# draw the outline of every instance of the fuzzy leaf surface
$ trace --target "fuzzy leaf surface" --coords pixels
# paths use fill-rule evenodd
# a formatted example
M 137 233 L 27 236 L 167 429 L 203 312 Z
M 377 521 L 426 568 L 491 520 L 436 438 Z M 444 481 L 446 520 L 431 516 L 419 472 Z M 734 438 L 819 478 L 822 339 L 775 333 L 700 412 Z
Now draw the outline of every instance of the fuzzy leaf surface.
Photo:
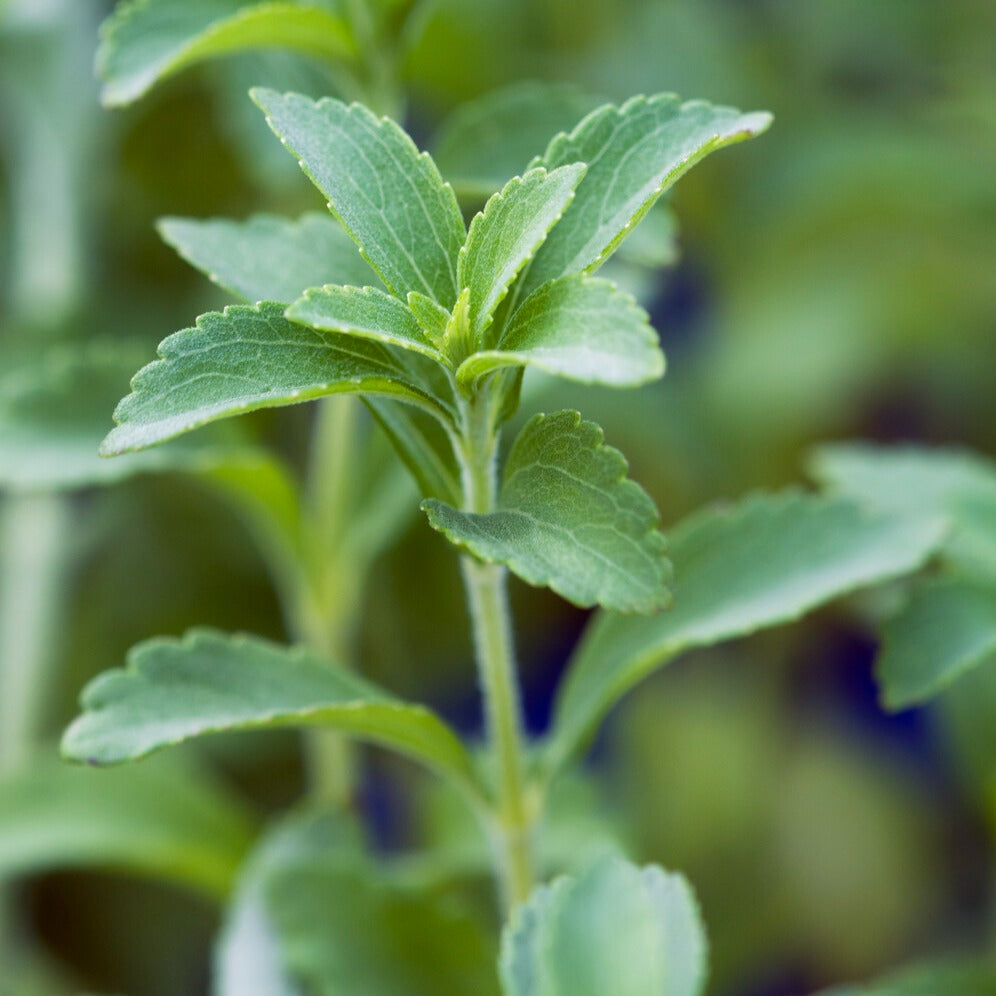
M 895 710 L 921 704 L 940 693 L 963 673 L 985 661 L 996 659 L 996 587 L 960 578 L 940 578 L 930 581 L 915 590 L 907 604 L 884 627 L 883 646 L 875 665 L 885 707 Z
M 553 732 L 547 747 L 546 769 L 554 771 L 583 746 L 607 712 L 636 684 L 688 648 L 706 646 L 794 620 L 823 603 L 860 588 L 883 582 L 919 568 L 944 540 L 945 521 L 935 518 L 912 518 L 870 513 L 845 497 L 828 498 L 791 491 L 779 494 L 751 496 L 734 505 L 709 508 L 688 518 L 671 532 L 671 554 L 675 565 L 674 604 L 669 613 L 647 618 L 601 614 L 591 623 L 571 663 L 557 699 Z
M 685 879 L 655 866 L 639 867 L 613 856 L 599 862 L 577 877 L 562 878 L 535 891 L 526 904 L 518 909 L 503 934 L 500 966 L 504 996 L 547 996 L 563 994 L 574 996 L 647 996 L 696 996 L 703 991 L 706 973 L 706 939 L 697 903 Z
M 105 80 L 101 98 L 106 105 L 124 105 L 141 97 L 158 81 L 200 61 L 233 52 L 263 48 L 284 48 L 325 59 L 341 60 L 355 53 L 355 41 L 347 21 L 322 5 L 291 2 L 271 2 L 248 4 L 243 0 L 132 0 L 120 4 L 103 26 L 97 58 L 98 74 Z
M 718 107 L 699 100 L 683 103 L 673 94 L 633 98 L 620 107 L 607 105 L 591 113 L 570 133 L 554 137 L 540 161 L 549 170 L 570 162 L 587 162 L 589 169 L 570 208 L 535 256 L 518 295 L 524 297 L 541 284 L 566 274 L 592 271 L 602 264 L 654 203 L 678 178 L 713 151 L 763 132 L 770 124 L 770 115 L 763 112 L 744 114 L 732 108 Z
M 530 81 L 516 83 L 461 104 L 443 124 L 432 146 L 433 155 L 441 171 L 453 184 L 461 197 L 484 199 L 503 186 L 510 177 L 522 174 L 530 163 L 546 149 L 552 135 L 569 130 L 588 113 L 602 103 L 598 98 L 565 84 Z
M 360 104 L 347 105 L 330 97 L 316 102 L 298 94 L 281 95 L 268 89 L 253 89 L 250 96 L 265 113 L 270 126 L 300 162 L 303 169 L 328 200 L 329 205 L 389 289 L 403 300 L 410 290 L 423 293 L 450 309 L 457 296 L 457 256 L 467 236 L 452 187 L 444 183 L 431 157 L 419 151 L 405 132 L 389 119 L 379 118 Z
M 0 875 L 4 878 L 70 868 L 104 868 L 179 883 L 215 898 L 226 895 L 254 831 L 248 814 L 220 787 L 186 766 L 159 759 L 140 770 L 126 769 L 103 771 L 70 767 L 48 756 L 31 761 L 19 770 L 0 779 Z
M 945 549 L 946 556 L 957 569 L 977 577 L 996 582 L 996 464 L 980 455 L 951 449 L 906 447 L 892 448 L 847 444 L 820 447 L 811 462 L 814 476 L 834 491 L 849 495 L 871 507 L 898 514 L 947 515 L 955 525 Z
M 668 605 L 670 568 L 655 506 L 644 490 L 626 477 L 627 465 L 619 451 L 604 444 L 601 429 L 571 410 L 549 415 L 536 415 L 527 423 L 514 444 L 505 467 L 497 511 L 486 515 L 461 512 L 434 499 L 422 503 L 431 524 L 457 545 L 483 560 L 504 564 L 529 584 L 548 587 L 581 607 L 598 604 L 626 612 L 652 612 Z
M 365 286 L 376 277 L 340 224 L 326 215 L 309 212 L 296 221 L 271 215 L 256 215 L 246 220 L 162 218 L 157 226 L 162 237 L 183 258 L 217 284 L 245 302 L 273 301 L 288 304 L 294 301 L 308 288 L 326 284 Z
M 551 374 L 584 383 L 621 387 L 639 386 L 663 375 L 665 362 L 647 312 L 610 281 L 574 274 L 550 282 L 539 288 L 519 307 L 496 349 L 477 353 L 465 360 L 458 370 L 458 379 L 466 383 L 503 366 L 532 366 Z
M 342 287 L 328 285 L 310 288 L 287 309 L 286 314 L 291 320 L 325 331 L 340 332 L 385 343 L 394 346 L 415 351 L 441 362 L 443 357 L 426 336 L 411 310 L 396 298 L 372 287 Z
M 102 443 L 101 454 L 112 455 L 158 443 L 213 421 L 257 409 L 291 404 L 335 393 L 366 392 L 402 398 L 430 408 L 434 404 L 427 394 L 408 379 L 408 371 L 387 346 L 347 335 L 318 332 L 285 319 L 283 304 L 263 303 L 256 307 L 234 306 L 199 317 L 195 328 L 183 330 L 165 339 L 159 349 L 160 359 L 144 367 L 132 380 L 132 392 L 115 410 L 117 425 Z
M 586 168 L 583 164 L 571 164 L 549 172 L 541 167 L 529 171 L 522 177 L 515 177 L 490 199 L 484 209 L 471 222 L 466 243 L 460 251 L 458 265 L 458 281 L 461 289 L 470 288 L 471 331 L 474 343 L 480 344 L 498 305 L 505 296 L 514 278 L 534 254 L 569 204 Z
M 90 683 L 81 696 L 82 713 L 63 736 L 62 751 L 67 758 L 92 764 L 112 764 L 139 759 L 153 752 L 204 735 L 241 730 L 323 726 L 394 749 L 467 787 L 474 779 L 469 759 L 457 736 L 427 708 L 405 702 L 350 673 L 327 664 L 298 649 L 290 649 L 247 635 L 230 636 L 209 630 L 193 630 L 181 640 L 153 639 L 132 648 L 126 668 L 105 672 Z

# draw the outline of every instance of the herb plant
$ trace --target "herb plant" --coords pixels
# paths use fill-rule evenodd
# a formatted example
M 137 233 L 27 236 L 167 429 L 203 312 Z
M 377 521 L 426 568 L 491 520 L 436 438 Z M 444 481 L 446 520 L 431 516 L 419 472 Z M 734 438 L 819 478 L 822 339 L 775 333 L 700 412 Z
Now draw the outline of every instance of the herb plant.
M 109 456 L 154 445 L 216 420 L 255 410 L 347 393 L 360 394 L 418 484 L 427 521 L 459 550 L 486 718 L 487 750 L 481 755 L 430 709 L 395 696 L 342 667 L 337 646 L 311 638 L 309 650 L 206 629 L 138 645 L 124 670 L 103 674 L 83 693 L 83 714 L 63 737 L 65 756 L 97 765 L 130 761 L 198 736 L 226 731 L 294 727 L 332 732 L 394 749 L 436 772 L 463 799 L 489 844 L 505 927 L 498 974 L 505 993 L 700 993 L 705 977 L 705 941 L 696 904 L 682 877 L 608 855 L 546 885 L 548 874 L 572 866 L 543 843 L 555 820 L 550 789 L 565 767 L 583 751 L 607 712 L 637 682 L 684 651 L 790 620 L 828 599 L 917 569 L 943 541 L 944 522 L 935 516 L 868 513 L 848 496 L 756 495 L 733 507 L 705 510 L 672 531 L 670 562 L 654 505 L 596 426 L 572 410 L 531 416 L 503 455 L 502 434 L 518 409 L 523 372 L 531 368 L 584 384 L 632 387 L 660 377 L 665 364 L 647 315 L 635 300 L 595 273 L 677 178 L 709 152 L 764 130 L 769 118 L 662 95 L 596 109 L 499 191 L 466 227 L 453 190 L 398 126 L 358 105 L 257 89 L 252 95 L 274 130 L 327 200 L 334 218 L 311 216 L 294 223 L 263 216 L 243 223 L 166 220 L 162 233 L 188 260 L 251 302 L 208 314 L 161 344 L 160 358 L 138 373 L 102 449 Z M 376 862 L 352 824 L 346 790 L 333 808 L 307 808 L 267 836 L 247 866 L 218 952 L 218 992 L 400 992 L 495 992 L 491 934 L 473 903 L 412 881 L 392 862 Z M 549 734 L 537 745 L 524 740 L 507 586 L 507 571 L 583 606 L 600 608 L 567 671 Z M 322 499 L 352 467 L 331 461 L 304 509 L 292 489 L 274 498 L 250 474 L 229 484 L 253 493 L 260 533 L 269 537 L 275 567 L 330 549 L 320 538 L 340 509 Z M 342 775 L 341 743 L 322 734 L 312 740 L 317 783 Z M 335 591 L 317 603 L 291 583 L 288 597 L 320 631 L 322 608 L 335 611 Z

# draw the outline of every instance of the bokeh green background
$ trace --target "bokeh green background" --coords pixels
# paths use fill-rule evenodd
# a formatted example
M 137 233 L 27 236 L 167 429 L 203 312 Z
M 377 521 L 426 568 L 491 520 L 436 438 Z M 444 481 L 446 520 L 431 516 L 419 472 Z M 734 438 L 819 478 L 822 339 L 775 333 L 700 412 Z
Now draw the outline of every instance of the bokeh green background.
M 775 126 L 762 139 L 716 157 L 682 182 L 673 199 L 681 257 L 644 286 L 670 365 L 664 381 L 634 394 L 534 386 L 543 407 L 577 406 L 603 425 L 670 523 L 702 503 L 804 479 L 811 446 L 830 439 L 910 440 L 994 452 L 996 422 L 996 6 L 984 0 L 813 0 L 441 0 L 421 5 L 404 71 L 407 125 L 424 147 L 459 104 L 517 80 L 555 80 L 607 100 L 663 90 L 775 113 Z M 983 669 L 928 709 L 886 718 L 876 706 L 865 605 L 857 601 L 780 632 L 686 658 L 630 698 L 598 744 L 577 808 L 593 833 L 620 832 L 635 858 L 685 871 L 699 894 L 711 940 L 714 994 L 783 996 L 874 973 L 927 952 L 983 945 L 991 936 L 996 676 Z M 322 204 L 244 96 L 255 82 L 319 93 L 327 79 L 298 59 L 274 53 L 234 58 L 182 74 L 126 110 L 102 110 L 91 66 L 98 24 L 111 6 L 94 0 L 8 0 L 0 8 L 0 397 L 13 412 L 0 453 L 53 409 L 42 382 L 68 404 L 81 437 L 98 440 L 131 371 L 152 356 L 158 340 L 227 300 L 161 244 L 152 225 L 162 214 L 241 217 L 262 210 L 294 215 Z M 107 487 L 72 489 L 59 535 L 68 552 L 46 627 L 56 665 L 40 694 L 40 729 L 51 742 L 73 714 L 79 687 L 142 638 L 203 623 L 283 637 L 278 605 L 241 525 L 206 487 L 180 475 L 144 474 Z M 184 891 L 101 871 L 44 867 L 17 882 L 27 929 L 50 964 L 38 992 L 119 992 L 168 996 L 205 992 L 216 907 Z M 478 706 L 455 560 L 413 510 L 396 550 L 378 562 L 365 592 L 360 654 L 365 671 L 393 689 L 432 702 L 466 731 L 476 729 Z M 302 784 L 296 739 L 274 734 L 208 742 L 197 754 L 260 820 L 292 802 Z M 513 591 L 530 725 L 542 730 L 553 684 L 584 618 L 550 594 L 516 585 Z M 409 768 L 372 754 L 363 799 L 386 848 L 403 848 L 440 832 L 447 818 Z M 245 431 L 301 461 L 308 407 L 251 417 Z M 97 348 L 121 355 L 123 374 L 104 385 L 75 370 L 79 357 Z M 10 536 L 0 556 L 13 563 Z

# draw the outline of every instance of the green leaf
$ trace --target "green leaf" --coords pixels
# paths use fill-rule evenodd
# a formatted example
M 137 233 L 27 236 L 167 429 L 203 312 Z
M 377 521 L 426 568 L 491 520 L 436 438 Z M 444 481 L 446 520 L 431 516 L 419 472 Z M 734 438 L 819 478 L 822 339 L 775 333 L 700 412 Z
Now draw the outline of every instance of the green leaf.
M 796 619 L 819 605 L 857 589 L 882 582 L 919 568 L 944 540 L 944 522 L 935 518 L 906 518 L 868 513 L 848 498 L 827 498 L 791 491 L 780 494 L 750 496 L 735 505 L 709 508 L 689 518 L 671 532 L 671 555 L 675 565 L 674 604 L 670 612 L 649 619 L 600 614 L 588 628 L 557 697 L 553 732 L 546 749 L 545 766 L 553 773 L 585 743 L 607 712 L 636 684 L 689 648 L 710 645 Z
M 517 292 L 521 298 L 547 281 L 571 273 L 592 271 L 601 265 L 659 198 L 676 180 L 711 152 L 763 132 L 770 125 L 770 115 L 761 111 L 749 114 L 699 101 L 682 102 L 672 93 L 633 98 L 620 107 L 607 105 L 588 115 L 570 135 L 562 134 L 552 140 L 540 162 L 550 169 L 572 162 L 585 162 L 590 166 L 571 206 L 536 255 Z
M 292 320 L 325 331 L 335 331 L 370 339 L 420 353 L 442 363 L 443 357 L 427 337 L 409 308 L 396 298 L 374 288 L 327 286 L 310 288 L 286 310 L 286 316 Z
M 836 492 L 846 494 L 874 508 L 898 514 L 945 515 L 951 518 L 955 527 L 945 550 L 946 555 L 958 569 L 980 577 L 996 580 L 996 465 L 985 457 L 965 451 L 908 447 L 891 448 L 851 444 L 820 447 L 813 455 L 811 466 L 815 478 Z
M 294 301 L 308 288 L 328 283 L 361 286 L 368 285 L 375 276 L 341 226 L 327 215 L 309 213 L 294 221 L 270 215 L 256 215 L 243 222 L 219 219 L 162 218 L 157 226 L 161 235 L 187 262 L 207 275 L 212 281 L 246 302 L 272 301 L 288 304 Z
M 153 639 L 131 649 L 126 668 L 106 672 L 88 685 L 81 698 L 83 713 L 66 731 L 61 747 L 66 758 L 93 764 L 113 764 L 137 759 L 198 736 L 240 730 L 324 726 L 397 750 L 454 781 L 460 787 L 473 793 L 474 777 L 469 757 L 455 734 L 427 708 L 402 701 L 358 677 L 296 649 L 289 649 L 249 635 L 229 636 L 210 630 L 193 630 L 181 640 Z
M 574 274 L 550 282 L 537 289 L 518 309 L 495 350 L 479 352 L 466 359 L 457 370 L 458 380 L 464 384 L 503 366 L 531 366 L 549 373 L 577 381 L 619 387 L 637 386 L 660 377 L 664 371 L 664 358 L 646 312 L 630 297 L 605 280 Z
M 120 4 L 103 26 L 97 58 L 98 73 L 105 81 L 101 98 L 106 105 L 123 105 L 138 99 L 158 81 L 200 61 L 229 53 L 260 48 L 286 48 L 323 59 L 342 60 L 355 54 L 355 42 L 346 20 L 320 5 L 291 2 L 273 2 L 246 4 L 245 0 L 132 0 Z
M 158 443 L 216 420 L 263 408 L 287 405 L 341 392 L 372 393 L 400 398 L 435 411 L 438 405 L 421 388 L 408 380 L 408 369 L 386 346 L 347 335 L 317 332 L 285 319 L 282 304 L 263 303 L 255 307 L 233 306 L 198 317 L 196 327 L 178 332 L 164 340 L 159 349 L 160 359 L 144 367 L 132 381 L 132 394 L 125 398 L 114 413 L 118 426 L 103 440 L 102 455 L 114 455 Z
M 579 877 L 563 878 L 536 890 L 526 904 L 518 909 L 503 934 L 500 968 L 505 996 L 546 996 L 553 993 L 575 996 L 649 996 L 695 996 L 703 990 L 706 973 L 706 939 L 697 903 L 685 879 L 653 865 L 639 868 L 617 857 L 602 859 Z
M 939 694 L 966 671 L 988 660 L 996 660 L 996 587 L 958 578 L 941 578 L 927 582 L 915 590 L 907 604 L 886 623 L 883 633 L 883 644 L 876 668 L 885 706 L 893 710 L 921 704 Z
M 317 996 L 437 996 L 450 993 L 489 996 L 497 993 L 494 944 L 483 924 L 451 902 L 423 893 L 391 886 L 373 863 L 347 865 L 333 854 L 289 864 L 270 876 L 266 892 L 267 906 L 279 932 L 287 966 Z
M 585 173 L 586 167 L 579 163 L 562 167 L 549 173 L 543 168 L 532 169 L 521 178 L 515 177 L 489 200 L 483 211 L 472 220 L 465 245 L 460 251 L 458 265 L 458 286 L 470 289 L 471 334 L 478 347 L 484 343 L 483 334 L 490 324 L 495 311 L 522 267 L 530 260 L 573 198 L 575 189 Z
M 70 767 L 48 756 L 36 759 L 0 781 L 0 879 L 67 868 L 103 868 L 149 876 L 186 885 L 216 898 L 226 894 L 251 838 L 252 828 L 246 812 L 218 785 L 210 782 L 190 767 L 159 759 L 141 770 L 125 769 L 102 771 Z
M 450 312 L 425 295 L 412 291 L 406 296 L 409 307 L 428 339 L 440 349 L 443 345 L 447 328 L 451 317 Z
M 459 504 L 462 493 L 460 474 L 449 439 L 439 423 L 418 409 L 382 398 L 367 397 L 364 401 L 418 485 L 423 498 L 437 498 L 451 504 Z
M 526 424 L 512 448 L 505 470 L 497 511 L 485 515 L 462 512 L 437 500 L 422 503 L 431 524 L 457 545 L 484 560 L 505 564 L 530 585 L 547 586 L 581 607 L 599 604 L 629 612 L 650 612 L 665 607 L 671 598 L 666 586 L 670 570 L 654 504 L 642 488 L 625 477 L 627 466 L 620 452 L 604 444 L 601 429 L 593 423 L 582 421 L 578 412 L 564 411 L 551 415 L 536 415 Z
M 822 991 L 817 996 L 942 996 L 996 996 L 996 970 L 991 962 L 980 960 L 953 960 L 904 970 L 879 981 L 836 987 Z
M 266 902 L 266 887 L 270 878 L 280 874 L 284 867 L 321 856 L 328 860 L 353 862 L 362 857 L 362 844 L 355 823 L 340 812 L 333 814 L 323 811 L 304 810 L 284 819 L 266 833 L 243 866 L 214 954 L 214 977 L 213 996 L 301 996 L 302 992 L 285 969 L 280 939 Z
M 467 232 L 452 188 L 442 180 L 432 158 L 419 151 L 404 131 L 387 118 L 378 118 L 361 104 L 346 105 L 329 97 L 316 102 L 298 94 L 281 95 L 271 90 L 253 89 L 250 95 L 267 116 L 267 121 L 329 201 L 329 205 L 389 289 L 403 300 L 409 291 L 424 293 L 445 307 L 452 307 L 457 296 L 456 259 Z
M 511 85 L 462 104 L 443 124 L 433 144 L 433 155 L 441 171 L 453 183 L 460 197 L 484 199 L 504 184 L 509 177 L 521 174 L 532 160 L 546 148 L 551 136 L 571 128 L 586 114 L 600 104 L 599 99 L 566 85 L 558 83 L 526 82 Z
M 57 344 L 41 350 L 36 343 L 31 354 L 21 359 L 8 356 L 0 375 L 0 488 L 20 492 L 59 491 L 114 483 L 140 472 L 183 468 L 200 460 L 205 446 L 175 445 L 115 462 L 101 460 L 96 453 L 107 427 L 107 416 L 141 358 L 141 353 L 133 345 L 102 341 L 87 343 Z

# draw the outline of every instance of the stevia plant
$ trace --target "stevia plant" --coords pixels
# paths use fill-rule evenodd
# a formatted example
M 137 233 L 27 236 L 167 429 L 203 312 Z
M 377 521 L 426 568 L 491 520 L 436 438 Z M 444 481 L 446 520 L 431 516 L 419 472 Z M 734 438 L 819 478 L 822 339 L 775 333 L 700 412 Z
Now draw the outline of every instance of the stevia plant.
M 209 314 L 162 343 L 159 359 L 138 373 L 102 449 L 107 456 L 151 446 L 220 418 L 339 393 L 360 394 L 421 488 L 426 518 L 460 553 L 487 722 L 487 754 L 482 758 L 426 707 L 403 701 L 312 651 L 204 630 L 135 647 L 127 668 L 100 676 L 83 694 L 84 713 L 65 734 L 62 750 L 73 759 L 101 765 L 132 760 L 200 735 L 241 729 L 323 727 L 399 751 L 439 774 L 469 806 L 491 848 L 502 908 L 511 918 L 501 949 L 501 986 L 510 995 L 551 991 L 694 994 L 705 976 L 705 943 L 694 899 L 681 877 L 607 856 L 571 877 L 540 885 L 551 862 L 542 842 L 549 788 L 631 686 L 684 651 L 792 619 L 833 597 L 917 569 L 940 543 L 944 524 L 935 517 L 867 514 L 851 499 L 786 492 L 700 513 L 672 533 L 675 580 L 652 502 L 596 427 L 572 410 L 532 416 L 503 455 L 502 432 L 517 408 L 523 371 L 531 367 L 574 381 L 628 388 L 660 377 L 665 362 L 646 314 L 633 299 L 595 273 L 668 187 L 706 153 L 764 130 L 769 118 L 662 95 L 601 107 L 555 139 L 523 175 L 510 180 L 466 226 L 451 188 L 397 125 L 358 106 L 257 89 L 252 97 L 328 202 L 335 219 L 234 223 L 166 221 L 162 232 L 189 260 L 256 302 Z M 372 859 L 344 813 L 304 812 L 266 838 L 246 868 L 218 951 L 218 992 L 295 991 L 294 985 L 362 993 L 495 991 L 491 940 L 480 917 Z M 506 572 L 600 611 L 568 669 L 548 737 L 530 748 L 523 737 Z M 307 288 L 308 246 L 320 246 L 345 281 Z M 236 251 L 247 236 L 267 239 L 267 259 Z M 337 222 L 360 250 L 344 254 Z M 277 291 L 273 301 L 253 292 L 264 283 Z

